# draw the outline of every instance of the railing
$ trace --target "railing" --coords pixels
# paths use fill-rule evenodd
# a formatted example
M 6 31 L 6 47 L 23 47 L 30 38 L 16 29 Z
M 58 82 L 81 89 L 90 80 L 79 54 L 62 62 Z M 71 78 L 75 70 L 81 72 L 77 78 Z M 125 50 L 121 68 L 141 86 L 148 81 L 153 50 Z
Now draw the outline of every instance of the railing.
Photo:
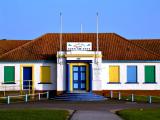
M 22 84 L 22 88 L 23 90 L 27 90 L 29 93 L 30 95 L 31 93 L 31 92 L 33 89 L 32 83 L 33 85 L 32 80 L 23 80 L 23 84 L 25 82 L 27 82 L 28 85 L 26 85 Z
M 9 91 L 19 91 L 21 95 L 25 90 L 25 94 L 27 91 L 29 95 L 30 94 L 32 93 L 30 92 L 35 93 L 31 91 L 34 91 L 32 84 L 33 84 L 32 81 L 33 80 L 23 80 L 22 83 L 18 80 L 14 81 L 12 81 L 1 83 L 1 87 L 0 85 L 1 89 L 0 92 L 3 92 L 3 96 L 6 96 L 6 92 Z M 25 82 L 29 82 L 25 84 L 27 84 L 28 85 L 22 84 Z M 1 94 L 0 96 L 2 96 Z
M 149 96 L 145 95 L 138 95 L 131 93 L 131 94 L 123 92 L 120 92 L 110 91 L 109 96 L 106 96 L 112 99 L 125 100 L 125 101 L 138 102 L 146 102 L 151 104 L 152 103 L 160 103 L 160 96 L 155 96 L 147 95 Z
M 49 99 L 49 92 L 43 92 L 43 93 L 29 94 L 22 95 L 18 95 L 10 96 L 0 97 L 0 103 L 8 103 L 6 104 L 15 103 L 22 102 L 26 102 L 26 103 L 30 101 L 36 101 L 45 99 Z

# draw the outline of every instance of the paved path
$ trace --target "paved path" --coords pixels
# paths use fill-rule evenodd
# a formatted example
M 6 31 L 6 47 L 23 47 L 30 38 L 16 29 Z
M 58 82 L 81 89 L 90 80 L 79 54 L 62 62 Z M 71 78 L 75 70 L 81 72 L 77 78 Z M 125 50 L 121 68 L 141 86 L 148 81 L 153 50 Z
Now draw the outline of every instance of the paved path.
M 78 110 L 80 111 L 76 111 L 73 115 L 71 119 L 72 120 L 123 120 L 121 118 L 114 114 L 110 112 L 104 111 L 84 111 Z
M 5 104 L 0 104 L 0 109 L 17 109 L 36 108 L 55 109 L 60 109 L 73 110 L 77 111 L 73 115 L 71 119 L 72 120 L 122 120 L 112 112 L 123 109 L 134 108 L 160 108 L 160 104 L 156 104 L 140 103 L 135 103 L 123 101 L 119 101 L 109 100 L 101 102 L 100 101 L 96 102 L 79 102 L 63 101 L 59 101 L 49 100 L 47 101 L 41 101 L 25 103 L 13 103 L 9 105 Z
M 112 111 L 121 109 L 134 108 L 151 108 L 151 107 L 155 108 L 159 108 L 160 106 L 160 104 L 154 104 L 142 103 L 138 103 L 115 101 L 107 101 L 99 102 L 101 101 L 95 102 L 80 102 L 62 101 L 57 101 L 50 100 L 46 101 L 39 101 L 35 102 L 21 103 L 11 103 L 10 105 L 4 104 L 0 104 L 0 109 L 8 109 L 23 108 L 21 109 L 28 108 L 52 108 L 50 109 L 58 108 L 62 109 L 79 110 L 83 110 L 94 111 L 92 110 L 99 111 Z

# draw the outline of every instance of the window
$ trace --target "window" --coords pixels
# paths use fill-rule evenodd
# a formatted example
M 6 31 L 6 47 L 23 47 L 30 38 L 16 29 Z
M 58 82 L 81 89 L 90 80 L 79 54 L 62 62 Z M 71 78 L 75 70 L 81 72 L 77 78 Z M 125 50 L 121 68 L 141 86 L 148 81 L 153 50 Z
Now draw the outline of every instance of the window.
M 155 83 L 155 66 L 145 66 L 145 83 Z
M 7 84 L 11 84 L 15 83 L 15 67 L 13 66 L 4 66 L 4 83 Z
M 119 67 L 120 66 L 109 66 L 109 83 L 119 83 L 120 81 Z
M 127 66 L 127 83 L 137 83 L 137 66 Z
M 41 74 L 40 72 L 41 76 L 41 83 L 50 83 L 51 81 L 51 73 L 50 66 L 41 66 L 40 70 L 41 68 Z

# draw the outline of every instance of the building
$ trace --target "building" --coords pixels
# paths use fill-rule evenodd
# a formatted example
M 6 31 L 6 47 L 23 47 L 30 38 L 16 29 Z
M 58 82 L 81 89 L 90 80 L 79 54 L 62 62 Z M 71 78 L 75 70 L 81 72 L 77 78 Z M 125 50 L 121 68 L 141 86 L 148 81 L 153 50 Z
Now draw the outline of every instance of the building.
M 56 33 L 48 33 L 37 38 L 33 40 L 20 41 L 14 40 L 13 41 L 7 40 L 0 40 L 0 91 L 21 92 L 28 91 L 33 93 L 39 91 L 50 91 L 59 94 L 65 92 L 81 92 L 81 91 L 98 93 L 99 94 L 105 94 L 112 90 L 113 91 L 121 91 L 137 93 L 150 94 L 160 94 L 160 40 L 129 40 L 114 33 L 99 33 L 99 49 L 97 52 L 97 37 L 96 33 L 64 33 L 62 36 L 62 51 L 60 51 L 60 34 Z

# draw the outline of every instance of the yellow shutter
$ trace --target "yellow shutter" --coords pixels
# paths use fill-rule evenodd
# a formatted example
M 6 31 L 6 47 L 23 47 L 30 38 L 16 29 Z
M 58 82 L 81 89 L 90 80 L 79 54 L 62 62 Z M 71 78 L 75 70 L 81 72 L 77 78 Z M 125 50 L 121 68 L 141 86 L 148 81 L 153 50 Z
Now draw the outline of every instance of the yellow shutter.
M 41 82 L 43 83 L 47 83 L 51 82 L 51 73 L 50 66 L 41 66 L 40 70 L 41 68 L 41 74 L 40 72 L 41 76 Z
M 119 66 L 110 66 L 109 69 L 109 82 L 115 83 L 120 82 L 119 77 L 120 77 L 119 74 Z

